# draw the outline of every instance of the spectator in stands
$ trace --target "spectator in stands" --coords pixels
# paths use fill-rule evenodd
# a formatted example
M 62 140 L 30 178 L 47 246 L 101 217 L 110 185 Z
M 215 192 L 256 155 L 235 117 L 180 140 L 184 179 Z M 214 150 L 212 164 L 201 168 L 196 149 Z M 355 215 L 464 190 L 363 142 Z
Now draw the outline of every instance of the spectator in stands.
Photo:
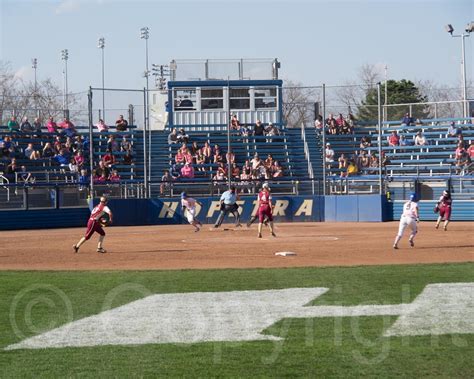
M 414 125 L 415 121 L 413 117 L 412 118 L 408 112 L 407 112 L 403 118 L 402 117 L 401 124 L 403 126 L 407 126 Z
M 316 118 L 314 122 L 314 126 L 317 132 L 321 133 L 324 127 L 323 118 L 323 117 L 320 113 Z
M 122 140 L 120 146 L 120 151 L 124 152 L 128 151 L 132 151 L 132 145 L 130 141 L 128 140 L 126 135 L 125 134 L 122 138 Z
M 47 142 L 44 146 L 42 153 L 43 158 L 49 158 L 54 157 L 55 153 L 50 142 Z
M 465 151 L 464 145 L 463 142 L 458 142 L 457 149 L 456 147 L 455 154 L 455 159 L 458 160 L 462 155 Z
M 214 164 L 224 162 L 224 158 L 223 156 L 220 148 L 219 145 L 216 144 L 214 147 L 213 162 Z
M 471 142 L 469 148 L 468 147 L 467 152 L 471 160 L 474 160 L 474 140 L 472 141 Z
M 233 150 L 229 150 L 225 155 L 226 163 L 234 164 L 236 159 L 235 154 L 231 151 Z
M 379 167 L 379 161 L 376 155 L 371 155 L 370 158 L 370 168 L 372 168 L 372 171 L 371 169 L 370 174 L 377 174 L 377 170 Z
M 399 142 L 399 146 L 407 146 L 409 145 L 409 141 L 407 140 L 403 134 L 401 136 L 400 134 Z
M 241 136 L 246 137 L 248 137 L 250 135 L 250 131 L 247 125 L 245 124 L 241 126 L 240 131 Z
M 253 135 L 256 136 L 263 136 L 264 134 L 265 129 L 260 120 L 257 120 L 254 128 Z
M 99 132 L 107 132 L 109 128 L 106 124 L 103 119 L 99 119 L 98 124 L 97 122 L 96 126 Z
M 390 147 L 391 146 L 398 146 L 399 144 L 399 135 L 398 135 L 396 130 L 393 130 L 391 135 L 388 137 L 387 138 Z
M 128 126 L 128 121 L 124 119 L 123 115 L 120 115 L 118 121 L 117 119 L 115 123 L 116 129 L 117 131 L 122 132 L 127 130 Z
M 78 173 L 79 169 L 79 168 L 76 161 L 74 157 L 72 157 L 68 166 L 71 173 Z
M 184 155 L 185 163 L 192 164 L 194 163 L 194 158 L 189 149 L 187 148 L 185 149 L 184 150 Z
M 62 130 L 59 132 L 62 133 L 69 137 L 73 137 L 76 133 L 76 130 L 74 125 L 70 120 L 67 116 L 59 126 Z
M 197 156 L 200 149 L 196 141 L 194 141 L 191 146 L 190 152 L 191 150 L 191 154 L 195 160 Z
M 36 136 L 40 136 L 42 132 L 42 123 L 40 118 L 38 117 L 37 116 L 34 120 L 33 125 L 34 132 Z
M 177 129 L 175 128 L 173 128 L 171 132 L 168 136 L 168 143 L 169 145 L 174 144 L 179 142 L 178 138 Z
M 423 131 L 418 131 L 414 139 L 414 144 L 417 146 L 423 146 L 428 145 L 428 142 L 422 132 Z
M 46 125 L 47 131 L 50 133 L 57 133 L 58 131 L 58 127 L 52 116 L 50 116 Z
M 325 121 L 325 127 L 327 131 L 326 134 L 335 135 L 336 135 L 338 130 L 337 127 L 337 123 L 332 113 L 330 113 L 328 117 Z
M 223 163 L 219 163 L 216 173 L 213 178 L 214 181 L 223 181 L 227 180 L 227 170 L 224 164 Z
M 385 153 L 385 152 L 382 151 L 382 166 L 384 167 L 390 164 L 391 162 L 389 158 Z
M 456 137 L 461 134 L 462 134 L 462 129 L 457 126 L 454 121 L 452 122 L 451 122 L 448 128 L 447 138 L 448 137 Z
M 206 163 L 209 163 L 213 154 L 212 153 L 212 149 L 210 146 L 209 142 L 206 141 L 202 149 L 201 150 L 206 159 Z
M 41 159 L 41 155 L 39 151 L 37 150 L 33 150 L 33 151 L 30 156 L 30 160 L 36 160 Z
M 27 117 L 24 117 L 22 122 L 20 126 L 20 131 L 23 133 L 27 134 L 31 134 L 34 130 L 34 129 L 30 122 L 29 122 Z
M 265 135 L 271 137 L 280 135 L 280 131 L 279 130 L 271 121 L 265 129 Z M 267 139 L 267 142 L 271 142 L 273 140 L 271 139 Z
M 189 142 L 189 135 L 185 132 L 184 128 L 181 128 L 177 137 L 178 141 L 179 142 L 183 144 L 188 144 Z
M 184 166 L 181 169 L 181 177 L 187 179 L 194 179 L 194 169 L 192 164 L 186 162 Z
M 35 150 L 33 146 L 33 143 L 28 143 L 27 148 L 25 148 L 24 153 L 25 158 L 30 159 L 32 158 L 30 158 L 32 154 Z
M 344 172 L 345 172 L 348 166 L 348 160 L 344 153 L 342 153 L 338 159 L 338 168 Z
M 162 177 L 161 176 L 160 193 L 162 195 L 166 194 L 164 193 L 168 194 L 171 188 L 171 184 L 175 179 L 175 177 L 171 175 L 169 170 L 164 170 L 164 173 Z
M 72 150 L 75 154 L 76 153 L 79 151 L 83 151 L 84 149 L 84 144 L 81 135 L 77 135 L 73 141 L 71 141 L 72 146 Z
M 63 147 L 62 141 L 60 136 L 56 136 L 53 144 L 56 154 L 60 154 L 59 153 Z
M 463 150 L 460 154 L 455 163 L 456 165 L 456 174 L 461 175 L 461 174 L 465 174 L 465 169 L 469 167 L 471 163 L 471 160 L 466 150 Z
M 35 182 L 35 179 L 30 172 L 27 171 L 26 166 L 22 165 L 20 170 L 17 175 L 19 180 L 19 182 L 21 182 L 25 184 L 31 184 Z
M 16 173 L 19 172 L 19 169 L 17 165 L 16 158 L 12 158 L 10 164 L 8 164 L 5 170 L 4 176 L 8 179 L 10 183 L 15 183 L 16 181 Z
M 121 178 L 116 169 L 113 169 L 108 179 L 111 182 L 120 182 Z
M 15 150 L 12 142 L 11 137 L 6 135 L 7 136 L 4 136 L 2 144 L 2 155 L 7 158 L 13 155 L 14 155 Z
M 340 128 L 340 134 L 345 135 L 351 134 L 353 133 L 353 129 L 347 121 L 347 119 L 343 119 L 343 121 Z M 342 114 L 339 115 L 342 117 Z
M 326 143 L 325 153 L 325 157 L 326 167 L 330 169 L 331 165 L 334 161 L 335 152 L 334 151 L 331 147 L 331 145 L 328 141 L 328 143 Z
M 270 168 L 274 163 L 274 159 L 272 155 L 273 154 L 268 154 L 267 157 L 264 162 L 264 166 L 268 168 Z
M 112 134 L 111 134 L 108 139 L 107 142 L 107 149 L 108 149 L 112 152 L 116 152 L 120 151 L 120 146 L 118 142 L 116 140 L 114 135 Z
M 252 167 L 252 172 L 256 171 L 259 167 L 263 165 L 263 163 L 258 154 L 259 153 L 255 153 L 254 156 L 250 162 Z
M 350 160 L 347 169 L 347 176 L 353 176 L 357 175 L 359 171 L 356 163 L 352 160 Z
M 59 153 L 54 158 L 58 164 L 62 167 L 67 167 L 69 164 L 69 157 L 65 149 L 61 149 Z
M 236 114 L 233 114 L 231 117 L 231 121 L 230 126 L 231 130 L 234 130 L 239 131 L 240 129 L 240 123 L 238 119 Z
M 106 180 L 108 178 L 110 174 L 110 170 L 109 167 L 106 166 L 103 160 L 101 160 L 100 162 L 99 160 L 99 165 L 95 170 L 97 176 L 100 177 L 105 177 Z
M 106 153 L 102 158 L 102 162 L 103 161 L 105 166 L 110 168 L 117 162 L 113 153 L 109 148 L 108 150 L 107 148 Z
M 366 151 L 361 151 L 361 155 L 359 161 L 360 168 L 362 172 L 362 170 L 370 167 L 370 157 L 368 156 Z
M 19 130 L 20 127 L 17 120 L 16 116 L 12 116 L 10 120 L 7 125 L 8 128 L 10 132 L 19 132 L 20 128 Z
M 89 176 L 86 169 L 81 169 L 80 172 L 79 179 L 78 177 L 79 190 L 82 190 L 89 185 Z
M 371 141 L 370 137 L 363 136 L 361 139 L 360 144 L 360 148 L 363 149 L 368 149 L 366 148 L 371 147 Z
M 125 155 L 122 158 L 122 164 L 127 165 L 129 165 L 133 164 L 133 156 L 131 151 L 126 151 Z
M 81 169 L 83 166 L 85 162 L 85 160 L 82 151 L 78 151 L 74 157 L 75 162 L 79 169 Z
M 342 114 L 343 113 L 339 113 L 338 118 L 337 116 L 335 123 L 336 121 L 337 134 L 344 134 L 343 131 L 344 126 L 345 122 L 345 120 Z
M 284 175 L 284 173 L 283 168 L 278 161 L 275 160 L 273 164 L 270 169 L 271 171 L 271 175 L 273 178 L 277 178 L 285 176 Z
M 354 129 L 356 125 L 356 121 L 355 116 L 351 113 L 349 112 L 346 118 L 346 123 L 348 124 L 349 128 L 351 134 L 354 133 Z
M 206 171 L 205 167 L 201 166 L 206 164 L 206 158 L 203 153 L 202 149 L 200 150 L 199 150 L 196 156 L 196 163 L 198 166 L 197 170 L 202 172 Z
M 240 179 L 240 170 L 236 163 L 232 163 L 231 170 L 232 170 L 231 172 L 232 178 L 236 179 Z

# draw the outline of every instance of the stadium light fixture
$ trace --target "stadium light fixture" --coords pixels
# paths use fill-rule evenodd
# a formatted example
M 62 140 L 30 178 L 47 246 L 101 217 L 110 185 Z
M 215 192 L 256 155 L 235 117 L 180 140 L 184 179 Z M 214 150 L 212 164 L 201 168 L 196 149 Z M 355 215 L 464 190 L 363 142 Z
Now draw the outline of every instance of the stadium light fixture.
M 31 63 L 32 61 L 32 67 L 34 70 L 34 94 L 33 96 L 34 100 L 35 110 L 37 110 L 37 66 L 38 62 L 37 58 L 32 58 Z
M 470 33 L 474 31 L 474 22 L 470 22 L 467 26 L 464 33 L 458 34 L 457 35 L 453 34 L 454 30 L 453 25 L 449 24 L 445 26 L 446 31 L 454 38 L 461 38 L 461 64 L 462 86 L 463 113 L 463 117 L 466 118 L 468 113 L 467 108 L 467 79 L 466 75 L 465 54 L 465 38 L 469 37 Z
M 98 39 L 98 48 L 101 49 L 101 54 L 102 58 L 101 62 L 102 74 L 102 118 L 105 123 L 105 39 L 106 38 L 102 37 Z
M 64 62 L 63 76 L 64 80 L 64 87 L 63 104 L 63 109 L 67 115 L 68 103 L 68 77 L 67 64 L 69 57 L 68 49 L 64 49 L 62 50 L 61 51 L 61 58 Z

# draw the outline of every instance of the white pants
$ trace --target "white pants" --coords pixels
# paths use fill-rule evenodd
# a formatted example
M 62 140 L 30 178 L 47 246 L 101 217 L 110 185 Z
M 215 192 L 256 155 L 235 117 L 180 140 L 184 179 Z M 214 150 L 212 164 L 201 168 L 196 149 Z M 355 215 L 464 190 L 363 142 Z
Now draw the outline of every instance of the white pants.
M 188 209 L 187 207 L 186 212 L 186 216 L 189 223 L 192 224 L 194 222 L 195 212 L 196 209 L 194 208 Z
M 411 217 L 406 216 L 402 216 L 400 220 L 399 227 L 398 236 L 401 237 L 408 226 L 411 230 L 411 236 L 414 236 L 417 232 L 417 223 L 415 219 Z

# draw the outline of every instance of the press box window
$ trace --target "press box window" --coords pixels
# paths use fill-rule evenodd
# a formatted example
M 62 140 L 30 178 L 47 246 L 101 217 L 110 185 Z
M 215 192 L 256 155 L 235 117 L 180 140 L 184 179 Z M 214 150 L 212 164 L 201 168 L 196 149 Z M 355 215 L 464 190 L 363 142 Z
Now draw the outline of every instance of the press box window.
M 195 110 L 196 98 L 196 89 L 175 89 L 173 94 L 174 100 L 174 109 L 177 111 L 184 111 Z
M 218 89 L 218 88 L 207 89 L 201 88 L 201 109 L 204 110 L 220 109 L 221 111 L 224 107 L 223 92 L 222 88 Z
M 250 92 L 249 88 L 231 88 L 229 93 L 230 109 L 250 109 Z
M 261 88 L 254 88 L 255 105 L 255 109 L 277 109 L 277 88 L 270 87 L 266 88 L 261 87 Z

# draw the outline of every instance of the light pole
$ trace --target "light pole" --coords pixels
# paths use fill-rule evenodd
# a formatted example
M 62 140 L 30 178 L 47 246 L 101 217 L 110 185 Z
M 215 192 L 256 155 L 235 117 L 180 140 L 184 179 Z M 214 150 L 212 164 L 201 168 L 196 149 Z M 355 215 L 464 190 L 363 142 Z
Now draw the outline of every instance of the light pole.
M 32 67 L 34 70 L 34 97 L 33 95 L 35 110 L 37 113 L 37 65 L 38 61 L 37 58 L 33 58 L 32 61 Z
M 68 105 L 68 76 L 67 69 L 68 53 L 68 49 L 65 49 L 61 50 L 61 58 L 64 62 L 64 68 L 63 72 L 64 78 L 64 90 L 63 105 L 63 109 L 65 113 L 66 117 L 68 117 L 68 111 L 67 113 Z
M 106 38 L 102 37 L 98 39 L 98 48 L 101 49 L 102 60 L 101 65 L 102 63 L 102 118 L 105 123 L 105 66 L 104 62 L 105 62 L 104 58 L 105 44 L 105 39 Z
M 142 27 L 140 30 L 140 38 L 145 40 L 145 70 L 144 75 L 146 79 L 145 113 L 144 128 L 144 151 L 148 150 L 148 166 L 146 160 L 144 163 L 145 168 L 144 172 L 145 178 L 145 189 L 149 191 L 147 191 L 147 195 L 150 196 L 151 190 L 148 183 L 149 182 L 151 166 L 151 156 L 150 152 L 151 144 L 151 134 L 149 130 L 149 70 L 148 55 L 148 51 L 149 27 Z M 146 149 L 146 131 L 148 131 L 148 149 Z
M 467 116 L 467 80 L 466 76 L 465 53 L 465 38 L 469 37 L 470 33 L 474 31 L 474 22 L 470 22 L 465 29 L 465 33 L 458 34 L 453 36 L 454 29 L 451 24 L 445 26 L 446 31 L 452 35 L 450 37 L 461 38 L 461 47 L 462 49 L 461 54 L 461 64 L 462 86 L 463 112 L 463 117 L 466 118 Z

